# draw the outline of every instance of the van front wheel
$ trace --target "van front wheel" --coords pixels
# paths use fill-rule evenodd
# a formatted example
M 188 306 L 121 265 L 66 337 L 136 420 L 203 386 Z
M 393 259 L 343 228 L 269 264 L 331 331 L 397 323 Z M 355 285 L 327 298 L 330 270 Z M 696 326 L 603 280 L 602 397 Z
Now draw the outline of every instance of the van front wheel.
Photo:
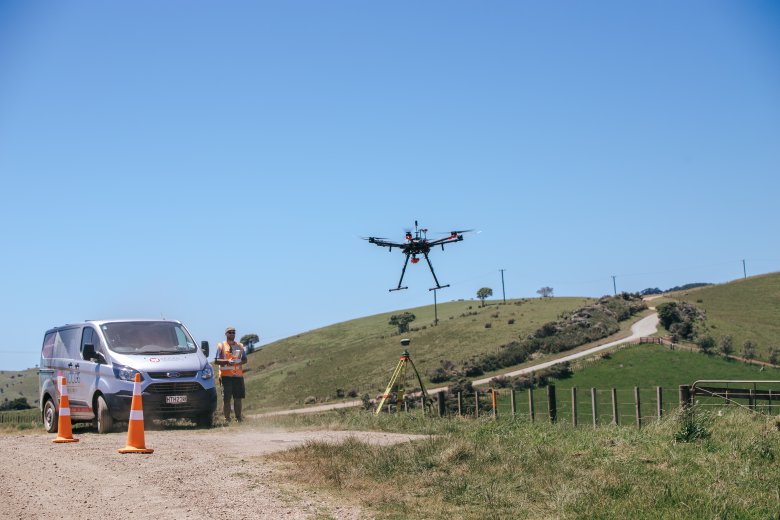
M 108 406 L 105 401 L 103 395 L 97 397 L 97 401 L 96 424 L 98 433 L 101 434 L 109 433 L 113 426 L 113 419 L 110 413 Z
M 51 398 L 47 398 L 44 405 L 43 412 L 43 423 L 47 433 L 56 433 L 58 430 L 58 412 L 53 400 Z

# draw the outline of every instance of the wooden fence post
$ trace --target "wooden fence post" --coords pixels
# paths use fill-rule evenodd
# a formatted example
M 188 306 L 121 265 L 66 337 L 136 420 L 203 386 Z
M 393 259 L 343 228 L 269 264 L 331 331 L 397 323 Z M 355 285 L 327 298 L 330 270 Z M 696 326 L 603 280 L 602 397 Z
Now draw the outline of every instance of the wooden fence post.
M 512 388 L 510 392 L 511 415 L 513 419 L 516 417 L 516 397 L 514 388 Z
M 474 391 L 475 397 L 475 418 L 479 418 L 479 392 L 480 391 L 476 390 Z
M 662 402 L 662 389 L 661 385 L 656 387 L 657 407 L 657 416 L 658 420 L 661 420 L 663 411 Z
M 611 390 L 612 406 L 613 424 L 618 425 L 619 423 L 619 414 L 617 398 L 617 392 L 615 388 L 612 388 Z
M 749 408 L 755 412 L 756 406 L 755 389 L 750 389 L 749 392 Z
M 438 403 L 439 417 L 444 417 L 446 414 L 445 391 L 440 391 L 438 394 Z
M 420 398 L 421 400 L 421 404 L 422 414 L 424 418 L 426 414 L 425 408 L 426 406 L 425 396 L 423 393 Z
M 551 424 L 557 422 L 557 407 L 556 398 L 555 385 L 548 384 L 547 388 L 548 406 L 548 412 Z
M 597 426 L 598 422 L 597 399 L 597 393 L 595 388 L 591 388 L 591 398 L 592 416 L 592 420 L 594 428 Z
M 533 423 L 535 419 L 535 412 L 533 392 L 533 388 L 529 387 L 528 392 L 529 408 L 529 412 L 530 422 Z
M 491 389 L 491 400 L 493 416 L 493 420 L 497 420 L 498 416 L 497 403 L 496 389 Z
M 685 411 L 689 409 L 692 403 L 691 398 L 690 385 L 679 385 L 679 399 L 680 407 Z
M 458 391 L 460 392 L 457 392 L 457 412 L 458 416 L 462 416 L 462 403 L 463 405 L 462 398 L 462 392 Z
M 638 428 L 641 428 L 641 413 L 640 398 L 640 394 L 639 387 L 634 387 L 635 406 L 636 420 L 636 424 Z
M 572 401 L 572 424 L 575 428 L 577 425 L 577 391 L 576 387 L 572 387 L 571 391 Z

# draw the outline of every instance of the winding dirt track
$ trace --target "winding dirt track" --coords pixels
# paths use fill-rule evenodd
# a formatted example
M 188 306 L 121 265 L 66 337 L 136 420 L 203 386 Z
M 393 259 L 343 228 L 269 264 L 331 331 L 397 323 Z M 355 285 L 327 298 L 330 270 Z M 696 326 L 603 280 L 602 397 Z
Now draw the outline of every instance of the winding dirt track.
M 262 456 L 312 441 L 340 442 L 350 437 L 374 444 L 389 444 L 416 439 L 424 436 L 368 432 L 310 431 L 291 432 L 262 430 L 258 425 L 246 424 L 238 428 L 217 428 L 209 430 L 146 430 L 146 447 L 156 450 L 150 455 L 119 454 L 116 450 L 126 445 L 126 433 L 99 434 L 75 430 L 79 443 L 53 444 L 50 440 L 56 436 L 38 431 L 0 435 L 0 518 L 27 519 L 86 518 L 181 519 L 224 518 L 239 519 L 294 519 L 313 518 L 362 519 L 371 517 L 356 506 L 336 504 L 326 497 L 310 493 L 305 495 L 282 483 L 274 475 L 275 465 Z

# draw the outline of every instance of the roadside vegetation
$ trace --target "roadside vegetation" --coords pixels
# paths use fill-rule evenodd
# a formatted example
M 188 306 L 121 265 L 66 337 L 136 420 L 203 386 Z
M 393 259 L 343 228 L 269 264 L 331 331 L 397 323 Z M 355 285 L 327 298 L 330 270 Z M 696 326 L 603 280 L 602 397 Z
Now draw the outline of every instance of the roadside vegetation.
M 776 419 L 740 410 L 728 410 L 721 416 L 700 411 L 687 419 L 675 414 L 641 429 L 628 426 L 584 427 L 514 420 L 421 419 L 402 415 L 382 418 L 384 424 L 397 420 L 398 429 L 435 434 L 426 440 L 386 447 L 373 446 L 353 440 L 339 445 L 316 442 L 272 457 L 283 465 L 282 481 L 290 479 L 313 490 L 324 490 L 346 500 L 354 500 L 384 519 L 419 518 L 507 519 L 512 518 L 684 518 L 688 519 L 735 518 L 776 518 L 780 510 L 778 483 L 780 479 L 780 438 Z M 337 414 L 344 425 L 352 428 L 377 422 L 364 412 Z

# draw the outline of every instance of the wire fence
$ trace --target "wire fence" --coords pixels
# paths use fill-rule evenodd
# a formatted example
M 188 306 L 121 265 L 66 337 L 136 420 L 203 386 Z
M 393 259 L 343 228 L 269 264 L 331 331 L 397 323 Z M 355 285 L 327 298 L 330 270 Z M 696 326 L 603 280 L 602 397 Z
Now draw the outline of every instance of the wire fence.
M 682 385 L 676 388 L 653 387 L 613 388 L 605 389 L 549 386 L 540 388 L 519 390 L 507 389 L 494 389 L 464 393 L 447 394 L 443 392 L 434 395 L 428 412 L 439 416 L 486 417 L 505 419 L 567 423 L 575 426 L 590 425 L 594 426 L 610 424 L 643 426 L 680 410 L 715 409 L 729 407 L 742 407 L 753 412 L 771 415 L 780 414 L 780 381 L 698 381 L 692 385 Z
M 41 425 L 42 421 L 40 411 L 36 408 L 17 411 L 8 411 L 0 412 L 0 424 L 20 424 Z

